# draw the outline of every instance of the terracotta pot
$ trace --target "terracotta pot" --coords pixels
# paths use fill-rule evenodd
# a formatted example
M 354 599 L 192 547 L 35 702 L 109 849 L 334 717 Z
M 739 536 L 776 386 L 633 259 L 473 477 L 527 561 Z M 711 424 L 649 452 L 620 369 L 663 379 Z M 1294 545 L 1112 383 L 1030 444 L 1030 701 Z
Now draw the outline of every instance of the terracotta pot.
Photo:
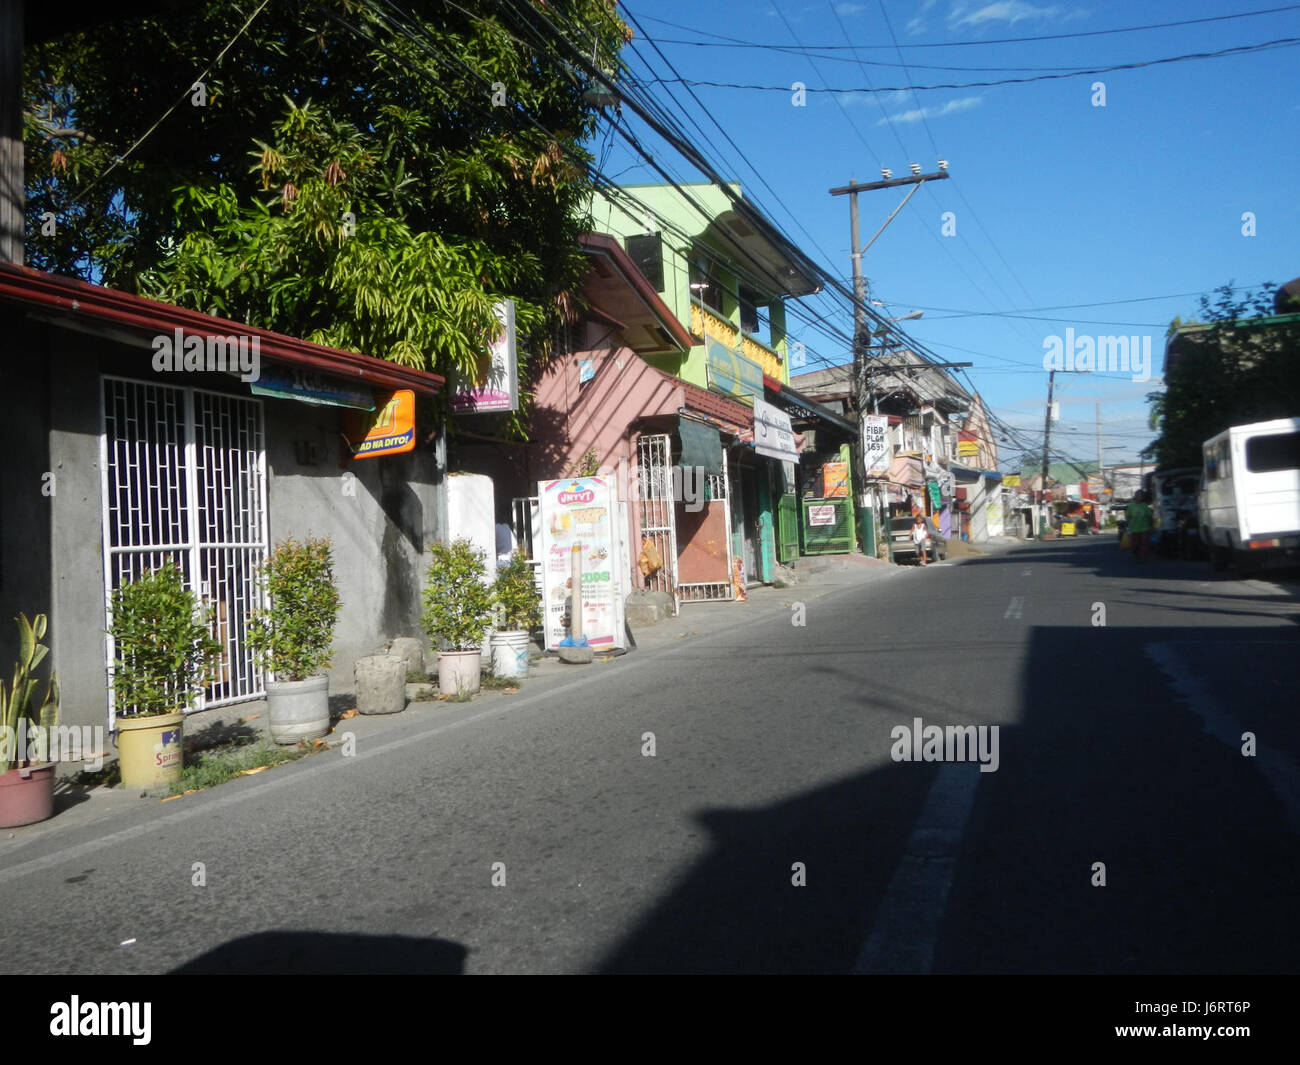
M 0 775 L 0 828 L 8 828 L 37 823 L 53 816 L 53 791 L 55 780 L 55 767 L 53 763 L 45 763 L 40 765 L 14 769 Z

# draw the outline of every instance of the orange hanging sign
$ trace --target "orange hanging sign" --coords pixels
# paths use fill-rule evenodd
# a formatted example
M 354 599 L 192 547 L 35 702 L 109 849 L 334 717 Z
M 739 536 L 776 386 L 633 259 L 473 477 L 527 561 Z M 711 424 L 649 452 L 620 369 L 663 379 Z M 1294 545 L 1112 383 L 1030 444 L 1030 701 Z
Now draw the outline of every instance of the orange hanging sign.
M 387 397 L 379 396 L 374 414 L 349 411 L 345 416 L 344 436 L 353 458 L 358 459 L 405 453 L 413 450 L 416 442 L 415 425 L 415 403 L 413 390 L 397 390 Z

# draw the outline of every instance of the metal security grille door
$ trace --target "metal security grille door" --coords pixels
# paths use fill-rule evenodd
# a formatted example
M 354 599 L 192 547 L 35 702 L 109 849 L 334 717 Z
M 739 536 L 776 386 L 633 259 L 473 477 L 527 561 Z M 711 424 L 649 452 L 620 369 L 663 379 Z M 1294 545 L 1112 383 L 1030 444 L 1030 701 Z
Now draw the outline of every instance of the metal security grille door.
M 187 583 L 203 597 L 223 652 L 216 677 L 194 710 L 264 695 L 264 676 L 254 665 L 246 640 L 247 614 L 262 601 L 256 573 L 267 552 L 264 445 L 260 405 L 255 401 L 206 392 L 108 377 L 103 378 L 103 433 L 101 439 L 105 597 L 106 616 L 112 590 L 171 559 L 179 566 Z M 114 651 L 110 639 L 105 654 L 111 672 Z
M 203 705 L 217 706 L 264 694 L 264 677 L 254 664 L 247 640 L 248 615 L 263 602 L 257 572 L 267 553 L 267 524 L 264 469 L 264 443 L 260 403 L 217 393 L 192 392 L 196 519 L 199 589 L 210 607 L 215 634 L 225 650 L 214 682 L 205 693 Z
M 853 549 L 854 530 L 850 499 L 817 499 L 802 501 L 804 524 L 804 550 L 806 554 L 848 553 Z
M 710 510 L 721 509 L 720 527 L 724 532 L 722 540 L 725 563 L 722 573 L 727 579 L 719 581 L 692 582 L 679 585 L 679 595 L 682 602 L 723 602 L 735 600 L 735 585 L 730 575 L 733 571 L 733 554 L 731 548 L 731 536 L 730 483 L 725 463 L 722 474 L 706 474 L 705 489 L 706 507 Z
M 677 606 L 677 558 L 674 491 L 671 466 L 671 437 L 665 434 L 639 436 L 638 441 L 638 516 L 641 535 L 652 542 L 662 561 L 662 567 L 643 579 L 641 586 L 650 590 L 666 592 L 674 597 L 674 610 Z M 639 555 L 640 545 L 632 545 Z
M 799 558 L 799 511 L 797 497 L 793 494 L 786 494 L 779 497 L 777 506 L 778 542 L 779 560 L 784 564 Z

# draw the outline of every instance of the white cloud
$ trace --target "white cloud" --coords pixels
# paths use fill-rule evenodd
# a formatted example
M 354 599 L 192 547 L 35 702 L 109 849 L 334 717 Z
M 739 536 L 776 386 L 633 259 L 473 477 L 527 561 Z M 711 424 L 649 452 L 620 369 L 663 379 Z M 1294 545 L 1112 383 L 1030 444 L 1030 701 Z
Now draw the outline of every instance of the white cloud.
M 847 2 L 833 4 L 836 13 L 842 16 L 852 16 L 860 13 L 866 9 L 866 5 L 862 4 Z
M 876 125 L 884 125 L 890 122 L 897 123 L 907 123 L 940 117 L 949 114 L 957 113 L 969 110 L 981 104 L 983 98 L 979 96 L 974 96 L 950 100 L 938 107 L 924 107 L 915 109 L 889 116 L 878 121 Z
M 1036 6 L 1023 0 L 997 0 L 971 11 L 972 4 L 961 2 L 955 4 L 947 19 L 951 26 L 981 25 L 994 22 L 1004 22 L 1011 26 L 1023 21 L 1079 18 L 1080 12 L 1068 10 L 1060 5 Z
M 905 26 L 905 31 L 908 35 L 915 36 L 924 32 L 927 27 L 925 20 L 921 17 L 917 16 L 908 21 Z

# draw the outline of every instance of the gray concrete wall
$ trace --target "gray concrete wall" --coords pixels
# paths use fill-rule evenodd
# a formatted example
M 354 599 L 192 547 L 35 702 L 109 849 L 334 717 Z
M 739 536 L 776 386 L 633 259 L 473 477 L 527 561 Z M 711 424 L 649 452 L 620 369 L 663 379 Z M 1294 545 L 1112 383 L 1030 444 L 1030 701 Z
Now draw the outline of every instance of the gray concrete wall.
M 331 693 L 352 691 L 354 662 L 397 635 L 423 636 L 419 621 L 425 550 L 437 539 L 444 491 L 432 451 L 418 449 L 404 455 L 348 462 L 349 479 L 339 467 L 339 409 L 270 399 L 264 400 L 267 429 L 268 505 L 272 543 L 286 538 L 331 537 L 341 605 L 335 636 L 335 655 L 330 671 Z
M 19 612 L 50 615 L 48 641 L 62 691 L 61 718 L 67 724 L 105 725 L 107 701 L 100 449 L 102 372 L 154 381 L 146 343 L 129 344 L 7 316 L 0 318 L 5 344 L 0 415 L 13 434 L 0 468 L 0 672 L 11 673 L 17 633 L 10 619 Z M 273 543 L 286 537 L 330 536 L 342 605 L 336 630 L 331 692 L 351 692 L 355 661 L 395 635 L 418 635 L 424 552 L 445 522 L 444 483 L 433 451 L 421 449 L 405 455 L 347 463 L 355 479 L 350 482 L 341 466 L 340 409 L 264 398 L 269 532 Z M 246 386 L 217 375 L 169 375 L 165 383 L 247 394 Z M 54 495 L 41 494 L 42 474 L 54 472 Z
M 51 512 L 60 487 L 57 476 L 51 484 L 43 476 L 52 469 L 49 457 L 49 372 L 40 352 L 43 348 L 45 327 L 10 312 L 0 312 L 0 423 L 6 427 L 6 444 L 0 457 L 0 676 L 8 686 L 17 654 L 18 638 L 14 617 L 21 612 L 31 619 L 38 614 L 52 614 L 50 547 Z M 55 630 L 53 619 L 47 641 Z
M 48 332 L 48 363 L 52 383 L 49 449 L 59 488 L 52 509 L 51 550 L 56 622 L 52 621 L 52 651 L 61 685 L 61 720 L 69 724 L 105 725 L 107 712 L 106 627 L 104 596 L 101 460 L 100 355 L 118 355 L 103 368 L 115 372 L 130 368 L 109 343 L 83 334 L 52 328 Z

